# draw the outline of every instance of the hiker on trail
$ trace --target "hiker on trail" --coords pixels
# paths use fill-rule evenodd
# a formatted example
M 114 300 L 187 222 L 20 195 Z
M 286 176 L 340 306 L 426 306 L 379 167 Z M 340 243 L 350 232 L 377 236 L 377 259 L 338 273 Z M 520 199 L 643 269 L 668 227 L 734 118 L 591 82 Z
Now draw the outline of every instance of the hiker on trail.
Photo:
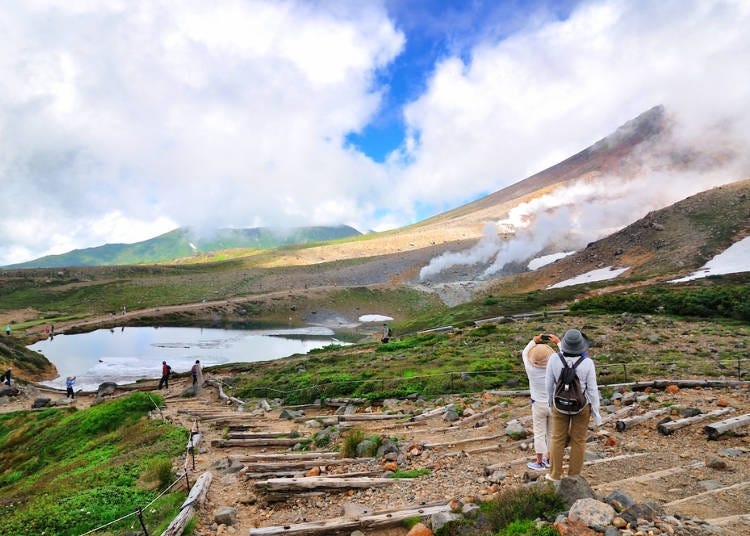
M 66 398 L 76 399 L 75 398 L 75 394 L 73 388 L 76 378 L 75 376 L 68 376 L 66 379 L 66 392 L 67 390 Z
M 12 367 L 11 367 L 0 377 L 6 385 L 10 386 L 11 384 L 11 379 Z
M 171 367 L 164 360 L 162 363 L 162 374 L 159 382 L 158 389 L 162 389 L 163 386 L 169 389 L 168 381 L 171 374 Z
M 11 335 L 11 327 L 9 323 L 7 326 L 6 324 L 6 335 L 9 336 Z
M 193 385 L 197 385 L 202 386 L 203 381 L 202 372 L 202 367 L 199 360 L 196 360 L 194 365 L 192 367 L 191 371 L 192 375 Z
M 391 337 L 392 337 L 392 330 L 387 324 L 383 324 L 383 336 L 381 339 L 381 343 L 387 343 L 389 342 Z
M 556 352 L 548 343 L 559 345 L 560 340 L 555 334 L 537 334 L 526 346 L 522 352 L 522 358 L 528 379 L 532 406 L 532 417 L 534 441 L 534 447 L 537 460 L 526 463 L 528 467 L 535 470 L 542 470 L 551 466 L 549 448 L 551 428 L 551 414 L 546 387 L 546 369 L 549 358 Z
M 567 441 L 570 446 L 568 476 L 575 476 L 580 474 L 583 466 L 589 420 L 593 414 L 595 427 L 601 425 L 601 418 L 599 410 L 600 402 L 594 360 L 583 356 L 590 344 L 588 339 L 577 329 L 568 329 L 559 344 L 561 352 L 549 357 L 546 370 L 546 389 L 552 416 L 552 426 L 550 452 L 551 469 L 546 478 L 553 481 L 559 481 L 563 475 L 563 454 Z M 575 414 L 563 413 L 564 409 L 559 409 L 555 402 L 557 386 L 566 365 L 574 369 L 575 375 L 580 382 L 580 389 L 585 398 L 583 408 Z

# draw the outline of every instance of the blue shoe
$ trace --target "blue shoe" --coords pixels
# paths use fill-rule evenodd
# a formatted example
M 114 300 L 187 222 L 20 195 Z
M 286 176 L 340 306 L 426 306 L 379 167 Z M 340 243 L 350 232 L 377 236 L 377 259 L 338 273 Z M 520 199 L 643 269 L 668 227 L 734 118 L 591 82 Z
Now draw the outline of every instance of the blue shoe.
M 551 468 L 551 463 L 549 459 L 545 457 L 542 460 L 542 464 L 543 464 L 545 468 Z
M 541 463 L 538 463 L 534 461 L 527 462 L 527 466 L 531 469 L 536 470 L 543 470 L 545 469 L 545 465 Z

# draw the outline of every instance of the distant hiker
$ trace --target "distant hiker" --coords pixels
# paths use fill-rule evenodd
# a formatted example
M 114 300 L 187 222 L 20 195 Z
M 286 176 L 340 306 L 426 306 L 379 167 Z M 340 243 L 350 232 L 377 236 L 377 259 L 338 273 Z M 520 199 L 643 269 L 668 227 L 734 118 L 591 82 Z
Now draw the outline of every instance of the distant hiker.
M 600 402 L 594 360 L 582 357 L 589 346 L 589 340 L 577 329 L 569 329 L 565 333 L 559 345 L 561 352 L 550 357 L 546 370 L 546 389 L 552 416 L 552 427 L 550 453 L 551 469 L 546 478 L 556 481 L 563 477 L 563 455 L 566 444 L 569 440 L 570 450 L 568 476 L 575 476 L 581 473 L 584 459 L 589 420 L 593 414 L 595 427 L 601 425 L 601 418 L 599 410 Z M 564 370 L 573 369 L 580 383 L 580 387 L 585 399 L 585 406 L 576 413 L 565 413 L 566 409 L 558 408 L 554 402 L 557 385 L 560 381 Z
M 9 336 L 11 335 L 11 327 L 8 323 L 8 325 L 6 325 L 6 335 Z
M 389 342 L 391 338 L 393 333 L 391 328 L 386 324 L 383 324 L 383 336 L 381 339 L 381 343 L 387 343 Z
M 162 389 L 163 386 L 169 389 L 168 382 L 169 377 L 171 374 L 171 367 L 164 360 L 162 363 L 162 375 L 160 379 L 158 389 Z
M 68 376 L 66 379 L 66 388 L 67 392 L 66 397 L 67 398 L 75 399 L 75 394 L 73 388 L 76 378 L 75 376 Z
M 202 385 L 202 368 L 199 360 L 196 360 L 194 365 L 193 365 L 191 370 L 192 376 L 192 380 L 193 386 L 200 381 L 200 385 Z
M 546 388 L 546 368 L 549 359 L 555 352 L 549 343 L 559 345 L 560 340 L 555 334 L 537 334 L 525 347 L 522 352 L 522 358 L 528 379 L 532 406 L 532 417 L 534 441 L 536 460 L 527 463 L 528 467 L 535 470 L 543 470 L 551 466 L 549 449 L 551 426 L 551 413 Z
M 4 383 L 9 386 L 11 385 L 11 375 L 12 367 L 5 372 L 1 378 L 2 378 Z
M 50 334 L 53 335 L 54 335 L 54 324 L 51 324 L 50 327 Z

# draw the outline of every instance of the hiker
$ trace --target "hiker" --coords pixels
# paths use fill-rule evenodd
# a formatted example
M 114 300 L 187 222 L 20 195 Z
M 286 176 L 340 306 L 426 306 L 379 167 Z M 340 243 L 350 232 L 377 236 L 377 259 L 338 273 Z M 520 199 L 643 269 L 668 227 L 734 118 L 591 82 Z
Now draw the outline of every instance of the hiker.
M 546 476 L 547 480 L 558 481 L 563 477 L 563 454 L 567 441 L 570 446 L 568 476 L 580 475 L 583 465 L 589 420 L 593 414 L 595 426 L 602 424 L 599 410 L 600 402 L 595 367 L 593 359 L 582 357 L 590 344 L 587 338 L 577 329 L 568 329 L 559 344 L 561 352 L 549 357 L 546 370 L 546 389 L 552 416 L 552 422 L 550 453 L 551 470 Z M 585 406 L 577 414 L 567 414 L 559 411 L 554 402 L 556 388 L 564 368 L 563 359 L 568 367 L 575 367 L 575 374 L 580 381 L 580 387 L 585 399 Z
M 159 382 L 158 389 L 162 389 L 163 386 L 169 389 L 168 383 L 169 377 L 171 373 L 171 367 L 164 360 L 162 363 L 162 375 Z
M 389 342 L 391 337 L 392 337 L 392 330 L 387 324 L 383 324 L 383 336 L 381 339 L 381 343 L 387 343 Z
M 551 415 L 546 388 L 546 369 L 549 358 L 556 352 L 547 344 L 552 343 L 559 346 L 560 340 L 555 334 L 538 334 L 529 341 L 522 352 L 522 358 L 528 379 L 532 406 L 532 417 L 534 441 L 534 447 L 537 460 L 526 463 L 529 468 L 535 470 L 542 470 L 551 466 L 550 459 L 549 443 L 551 427 Z
M 196 360 L 194 365 L 193 365 L 191 370 L 192 374 L 192 381 L 193 385 L 196 385 L 197 382 L 199 386 L 202 386 L 203 381 L 202 376 L 202 368 L 199 360 Z
M 9 336 L 11 335 L 11 327 L 9 323 L 7 326 L 6 324 L 6 335 Z
M 0 377 L 6 385 L 10 386 L 11 384 L 11 377 L 12 367 L 11 367 Z
M 76 378 L 76 376 L 68 376 L 66 379 L 66 392 L 67 390 L 66 398 L 76 399 L 75 398 L 75 394 L 73 388 Z

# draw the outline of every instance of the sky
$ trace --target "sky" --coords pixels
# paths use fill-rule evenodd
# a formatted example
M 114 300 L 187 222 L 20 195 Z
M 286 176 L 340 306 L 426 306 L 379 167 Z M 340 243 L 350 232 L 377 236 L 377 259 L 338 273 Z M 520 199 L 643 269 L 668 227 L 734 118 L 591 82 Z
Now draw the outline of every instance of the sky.
M 105 243 L 133 243 L 184 225 L 203 232 L 222 227 L 326 225 L 349 224 L 361 231 L 384 230 L 407 225 L 501 189 L 580 151 L 654 105 L 662 104 L 678 119 L 684 136 L 697 139 L 719 123 L 731 135 L 721 142 L 746 155 L 750 128 L 750 3 L 745 0 L 594 0 L 590 1 L 506 0 L 212 0 L 9 0 L 0 5 L 0 228 L 0 266 Z

